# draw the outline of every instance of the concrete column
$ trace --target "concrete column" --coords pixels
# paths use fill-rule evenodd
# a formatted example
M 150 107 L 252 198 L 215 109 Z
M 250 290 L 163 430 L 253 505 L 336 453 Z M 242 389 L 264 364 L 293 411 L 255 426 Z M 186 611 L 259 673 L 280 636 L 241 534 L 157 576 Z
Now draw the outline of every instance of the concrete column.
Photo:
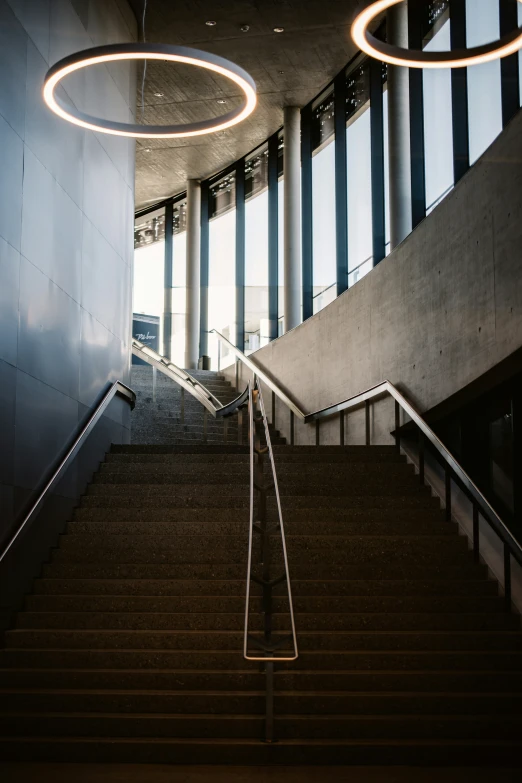
M 185 369 L 197 369 L 199 354 L 200 326 L 200 249 L 201 227 L 201 187 L 199 181 L 191 179 L 187 181 L 187 232 L 186 255 L 186 334 Z
M 411 171 L 410 154 L 410 116 L 409 93 L 409 68 L 388 65 L 388 121 L 390 230 L 391 249 L 397 246 L 412 230 Z M 408 49 L 408 4 L 404 2 L 390 8 L 387 13 L 387 41 L 394 45 Z
M 300 127 L 300 109 L 296 107 L 284 107 L 284 114 L 284 332 L 288 331 L 301 323 L 301 150 Z

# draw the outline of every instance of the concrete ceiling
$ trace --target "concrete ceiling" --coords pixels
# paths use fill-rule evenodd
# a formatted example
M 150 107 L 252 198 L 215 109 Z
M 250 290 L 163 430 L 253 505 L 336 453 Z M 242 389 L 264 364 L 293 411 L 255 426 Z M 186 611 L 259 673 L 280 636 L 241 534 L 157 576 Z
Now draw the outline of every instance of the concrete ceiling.
M 282 125 L 284 105 L 303 106 L 325 87 L 356 51 L 350 37 L 350 25 L 358 8 L 366 3 L 359 0 L 148 0 L 145 22 L 146 40 L 196 47 L 231 59 L 249 72 L 257 83 L 258 105 L 252 116 L 238 126 L 217 134 L 191 139 L 138 141 L 136 159 L 136 206 L 143 207 L 184 190 L 186 178 L 205 178 L 217 172 L 254 148 Z M 144 94 L 143 122 L 156 124 L 181 123 L 220 115 L 238 105 L 240 94 L 233 84 L 200 69 L 149 62 L 147 66 Z M 141 20 L 144 0 L 130 0 L 137 17 Z M 142 115 L 141 72 L 138 76 L 138 117 Z M 274 33 L 274 27 L 284 27 L 284 33 Z M 209 20 L 217 22 L 212 28 L 204 23 Z M 241 32 L 241 25 L 249 25 L 248 32 Z M 218 99 L 227 101 L 222 105 L 217 103 Z

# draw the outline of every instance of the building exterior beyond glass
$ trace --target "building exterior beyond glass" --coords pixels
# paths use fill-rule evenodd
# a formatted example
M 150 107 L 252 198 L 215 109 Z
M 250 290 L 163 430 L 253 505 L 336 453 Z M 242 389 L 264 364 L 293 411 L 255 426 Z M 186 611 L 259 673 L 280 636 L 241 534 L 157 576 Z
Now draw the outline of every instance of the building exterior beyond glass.
M 386 65 L 358 54 L 317 97 L 301 110 L 302 238 L 302 317 L 311 317 L 368 274 L 390 251 L 390 190 L 388 140 L 388 86 Z M 280 129 L 267 142 L 202 184 L 201 267 L 201 313 L 200 354 L 210 355 L 212 370 L 230 364 L 234 358 L 217 344 L 213 328 L 249 354 L 283 333 L 284 299 L 284 138 Z M 522 54 L 468 69 L 409 70 L 412 222 L 413 228 L 431 212 L 494 140 L 522 103 Z M 134 312 L 160 317 L 163 331 L 166 301 L 171 301 L 171 359 L 183 365 L 185 341 L 185 309 L 186 201 L 183 193 L 136 216 L 134 283 Z M 509 0 L 434 0 L 426 4 L 410 3 L 408 24 L 410 47 L 428 51 L 477 46 L 498 38 L 509 13 Z M 171 297 L 165 296 L 165 281 L 172 281 Z M 170 203 L 174 220 L 166 222 L 166 208 Z M 376 34 L 386 39 L 385 22 Z M 522 7 L 518 6 L 518 20 L 522 25 Z

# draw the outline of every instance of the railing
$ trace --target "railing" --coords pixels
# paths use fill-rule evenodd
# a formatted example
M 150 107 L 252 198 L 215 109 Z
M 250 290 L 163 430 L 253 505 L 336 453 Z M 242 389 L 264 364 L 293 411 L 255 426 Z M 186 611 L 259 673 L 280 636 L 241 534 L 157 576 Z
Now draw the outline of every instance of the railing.
M 166 375 L 180 385 L 182 392 L 186 390 L 204 406 L 205 419 L 204 440 L 206 435 L 207 412 L 217 418 L 224 418 L 224 439 L 227 443 L 227 418 L 233 414 L 238 413 L 238 443 L 242 445 L 242 410 L 248 404 L 250 471 L 249 542 L 248 546 L 244 638 L 243 650 L 245 659 L 263 664 L 266 676 L 265 717 L 264 740 L 271 743 L 274 739 L 274 666 L 277 662 L 297 660 L 298 654 L 297 642 L 284 526 L 271 438 L 260 384 L 256 378 L 248 384 L 246 389 L 227 405 L 223 405 L 205 386 L 171 362 L 137 340 L 133 340 L 132 349 L 134 354 Z M 283 583 L 287 586 L 290 626 L 290 635 L 273 635 L 273 613 L 274 589 Z M 250 605 L 254 597 L 251 590 L 252 582 L 261 587 L 261 612 L 263 616 L 263 630 L 251 632 Z M 282 572 L 273 577 L 273 545 L 277 532 L 280 537 L 283 559 Z M 277 509 L 277 522 L 270 521 L 268 513 L 268 495 L 273 488 Z M 259 562 L 254 564 L 254 535 L 259 536 Z M 272 479 L 265 475 L 265 458 L 268 454 Z M 292 653 L 285 652 L 291 642 Z M 264 434 L 266 446 L 262 442 Z
M 425 456 L 426 446 L 431 447 L 444 470 L 445 496 L 445 510 L 448 521 L 452 518 L 452 481 L 462 490 L 471 503 L 473 516 L 472 545 L 475 560 L 479 561 L 480 551 L 479 519 L 481 515 L 499 538 L 503 548 L 503 567 L 505 608 L 510 612 L 512 608 L 511 571 L 511 556 L 522 566 L 522 547 L 491 505 L 456 459 L 444 445 L 417 410 L 391 382 L 387 380 L 363 392 L 315 412 L 305 413 L 274 380 L 253 361 L 216 331 L 219 339 L 226 343 L 237 359 L 252 371 L 273 393 L 272 415 L 274 419 L 276 396 L 290 409 L 290 421 L 291 443 L 295 443 L 294 416 L 306 423 L 316 423 L 316 445 L 320 445 L 320 424 L 323 419 L 339 414 L 340 428 L 340 444 L 344 446 L 344 419 L 346 412 L 365 407 L 365 441 L 368 446 L 371 442 L 371 403 L 390 395 L 395 400 L 395 428 L 394 433 L 396 448 L 400 451 L 401 441 L 401 410 L 408 416 L 417 429 L 419 449 L 419 481 L 425 485 Z
M 250 466 L 250 515 L 244 635 L 244 656 L 246 660 L 264 663 L 266 677 L 265 742 L 274 741 L 274 663 L 297 660 L 298 652 L 290 578 L 282 511 L 273 452 L 267 418 L 260 385 L 256 377 L 248 386 Z M 275 636 L 273 632 L 273 589 L 286 582 L 291 630 L 290 635 Z M 250 632 L 251 583 L 262 587 L 261 604 L 263 619 L 263 630 L 261 634 Z M 274 536 L 276 532 L 280 534 L 283 559 L 282 572 L 274 576 L 272 570 Z M 269 522 L 267 509 L 268 493 L 273 487 L 277 508 L 277 522 Z M 254 534 L 260 537 L 258 573 L 253 570 Z M 269 458 L 272 480 L 265 475 L 264 466 L 267 453 Z M 290 642 L 293 651 L 288 655 L 284 650 Z M 266 440 L 266 447 L 262 443 L 263 433 Z M 254 647 L 256 652 L 249 652 Z M 257 493 L 257 504 L 254 498 Z
M 80 450 L 88 436 L 103 415 L 113 398 L 117 395 L 128 401 L 133 409 L 136 397 L 131 389 L 119 381 L 115 381 L 98 404 L 86 423 L 80 427 L 66 453 L 60 460 L 53 471 L 51 476 L 46 482 L 32 506 L 21 522 L 16 531 L 0 555 L 1 563 L 15 544 L 24 530 L 35 518 L 40 511 L 47 496 L 58 483 Z
M 185 419 L 185 392 L 187 392 L 202 405 L 204 410 L 203 427 L 203 441 L 207 442 L 208 428 L 208 413 L 215 418 L 224 418 L 224 442 L 228 443 L 228 427 L 227 418 L 238 412 L 238 444 L 243 443 L 242 412 L 242 407 L 246 404 L 248 397 L 247 389 L 234 400 L 224 405 L 201 383 L 194 377 L 148 346 L 133 338 L 132 343 L 132 353 L 143 361 L 152 366 L 154 372 L 158 370 L 179 385 L 181 390 L 180 417 L 182 425 Z

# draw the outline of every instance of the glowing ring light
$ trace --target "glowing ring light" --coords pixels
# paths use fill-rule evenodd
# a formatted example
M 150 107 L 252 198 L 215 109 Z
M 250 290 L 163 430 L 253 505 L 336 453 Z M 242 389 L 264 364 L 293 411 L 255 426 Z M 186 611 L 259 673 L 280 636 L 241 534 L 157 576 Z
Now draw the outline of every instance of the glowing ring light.
M 457 68 L 470 66 L 491 61 L 508 56 L 518 51 L 522 46 L 522 28 L 518 28 L 514 31 L 501 37 L 498 41 L 467 49 L 461 49 L 450 51 L 426 51 L 404 49 L 381 41 L 368 32 L 368 27 L 375 17 L 392 6 L 404 1 L 402 0 L 379 0 L 370 5 L 358 15 L 352 26 L 352 38 L 359 49 L 374 58 L 390 64 L 414 68 Z
M 118 44 L 96 47 L 78 52 L 59 61 L 47 72 L 44 83 L 43 96 L 48 107 L 61 118 L 86 129 L 121 136 L 141 138 L 176 138 L 202 135 L 227 129 L 239 123 L 253 112 L 257 101 L 255 82 L 248 73 L 234 63 L 219 56 L 191 48 L 161 44 L 136 43 L 138 44 Z M 241 107 L 219 117 L 199 122 L 181 125 L 149 126 L 105 120 L 81 112 L 55 94 L 56 87 L 65 76 L 96 64 L 139 59 L 168 61 L 193 65 L 219 74 L 229 79 L 242 89 L 245 97 Z

